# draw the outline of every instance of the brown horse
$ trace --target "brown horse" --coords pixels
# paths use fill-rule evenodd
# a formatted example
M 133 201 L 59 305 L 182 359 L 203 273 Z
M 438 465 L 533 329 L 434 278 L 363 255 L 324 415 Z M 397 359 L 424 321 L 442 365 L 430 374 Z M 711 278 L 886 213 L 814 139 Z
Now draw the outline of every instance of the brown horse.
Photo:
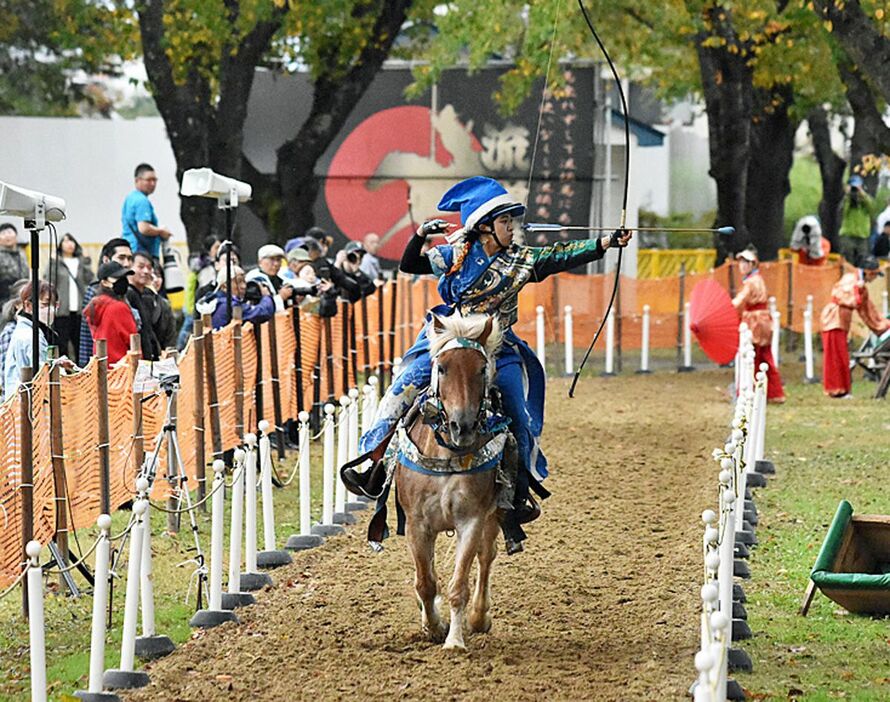
M 502 338 L 496 319 L 482 315 L 434 318 L 430 335 L 433 370 L 429 396 L 423 413 L 427 421 L 415 421 L 399 433 L 399 452 L 395 476 L 398 501 L 406 516 L 406 536 L 415 564 L 415 587 L 420 606 L 422 630 L 436 643 L 445 639 L 444 649 L 464 650 L 463 625 L 469 598 L 469 574 L 474 561 L 478 559 L 479 571 L 467 618 L 471 631 L 486 632 L 491 628 L 490 571 L 495 557 L 499 523 L 497 508 L 497 469 L 506 434 L 484 434 L 485 407 L 495 372 L 495 355 Z M 434 561 L 437 534 L 453 530 L 456 535 L 455 564 L 447 595 L 450 605 L 450 628 L 441 620 L 437 607 L 437 580 Z

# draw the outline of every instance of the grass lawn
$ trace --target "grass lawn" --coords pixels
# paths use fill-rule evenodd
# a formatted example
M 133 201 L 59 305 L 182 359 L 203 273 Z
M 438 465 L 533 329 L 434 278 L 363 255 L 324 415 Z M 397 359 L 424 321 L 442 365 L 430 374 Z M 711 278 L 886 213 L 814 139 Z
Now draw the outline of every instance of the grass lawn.
M 756 502 L 761 519 L 757 531 L 759 542 L 750 559 L 752 579 L 745 584 L 749 622 L 755 638 L 737 644 L 752 656 L 755 672 L 735 676 L 753 699 L 858 700 L 890 700 L 890 619 L 851 615 L 818 592 L 807 617 L 797 615 L 808 580 L 808 575 L 841 498 L 849 500 L 858 514 L 890 514 L 890 492 L 887 481 L 890 464 L 890 416 L 886 402 L 870 399 L 875 387 L 854 374 L 854 400 L 830 400 L 823 396 L 821 386 L 800 383 L 800 368 L 791 368 L 787 404 L 768 410 L 766 449 L 777 470 L 768 487 L 757 491 Z

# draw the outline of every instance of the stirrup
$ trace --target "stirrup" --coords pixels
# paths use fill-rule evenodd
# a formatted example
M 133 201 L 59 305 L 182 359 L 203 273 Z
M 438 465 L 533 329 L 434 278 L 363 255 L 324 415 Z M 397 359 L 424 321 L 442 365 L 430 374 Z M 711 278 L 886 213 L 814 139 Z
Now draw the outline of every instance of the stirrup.
M 357 471 L 353 464 L 348 463 L 341 468 L 340 475 L 345 486 L 351 493 L 371 499 L 376 500 L 382 495 L 386 482 L 386 470 L 382 460 L 374 463 L 371 468 L 363 472 Z
M 532 522 L 539 518 L 541 514 L 541 508 L 537 501 L 529 494 L 524 503 L 515 507 L 516 517 L 518 524 L 524 524 Z

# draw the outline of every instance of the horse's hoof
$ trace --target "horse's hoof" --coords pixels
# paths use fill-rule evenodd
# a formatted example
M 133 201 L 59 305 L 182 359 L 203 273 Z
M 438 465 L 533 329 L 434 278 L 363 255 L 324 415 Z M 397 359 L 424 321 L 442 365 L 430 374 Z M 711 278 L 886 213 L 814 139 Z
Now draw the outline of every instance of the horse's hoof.
M 487 633 L 491 630 L 492 622 L 492 618 L 490 614 L 487 613 L 481 616 L 474 616 L 471 614 L 469 618 L 469 625 L 472 631 L 479 633 Z
M 448 641 L 447 640 L 443 646 L 443 650 L 448 651 L 453 651 L 459 653 L 466 653 L 467 649 L 463 642 Z
M 445 641 L 447 636 L 448 630 L 443 624 L 438 627 L 431 627 L 427 626 L 422 628 L 422 634 L 434 643 L 441 643 Z

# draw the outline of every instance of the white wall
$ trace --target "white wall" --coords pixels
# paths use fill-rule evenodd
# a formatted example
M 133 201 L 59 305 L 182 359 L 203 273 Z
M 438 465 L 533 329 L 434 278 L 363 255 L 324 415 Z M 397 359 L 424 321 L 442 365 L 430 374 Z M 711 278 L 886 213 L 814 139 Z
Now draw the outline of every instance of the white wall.
M 75 118 L 0 117 L 0 180 L 30 189 L 65 198 L 69 217 L 57 225 L 59 235 L 69 230 L 80 242 L 103 242 L 121 234 L 120 212 L 123 200 L 133 188 L 133 171 L 140 162 L 148 162 L 156 169 L 159 179 L 156 192 L 151 197 L 160 223 L 171 229 L 176 243 L 185 242 L 185 228 L 179 217 L 179 200 L 174 157 L 162 119 L 157 117 L 128 120 L 94 120 Z M 21 230 L 22 219 L 0 216 L 0 222 L 11 221 Z

